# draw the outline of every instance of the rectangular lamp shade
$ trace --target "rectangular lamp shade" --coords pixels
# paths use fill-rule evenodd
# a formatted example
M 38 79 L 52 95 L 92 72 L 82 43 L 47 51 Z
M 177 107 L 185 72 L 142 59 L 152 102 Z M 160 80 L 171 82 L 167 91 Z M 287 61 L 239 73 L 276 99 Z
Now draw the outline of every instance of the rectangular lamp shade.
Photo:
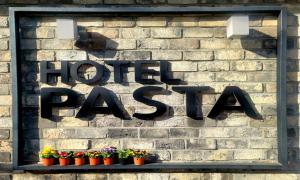
M 245 15 L 232 15 L 227 21 L 227 38 L 240 38 L 238 37 L 249 35 L 249 16 Z
M 56 35 L 58 39 L 72 39 L 76 40 L 78 36 L 77 35 L 77 26 L 76 22 L 72 19 L 68 18 L 64 18 L 62 19 L 57 19 L 57 24 Z

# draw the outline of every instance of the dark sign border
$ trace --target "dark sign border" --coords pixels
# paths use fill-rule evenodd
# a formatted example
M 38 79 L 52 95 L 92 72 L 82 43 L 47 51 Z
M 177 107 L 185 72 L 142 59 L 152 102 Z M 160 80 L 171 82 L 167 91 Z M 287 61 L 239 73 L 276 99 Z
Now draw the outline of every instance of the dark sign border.
M 168 6 L 162 7 L 115 6 L 114 6 L 102 6 L 95 8 L 91 8 L 81 7 L 77 8 L 71 7 L 9 7 L 10 38 L 10 46 L 12 55 L 11 66 L 13 103 L 12 106 L 13 130 L 13 170 L 43 171 L 57 171 L 62 172 L 77 171 L 99 171 L 99 170 L 112 172 L 113 171 L 156 171 L 163 172 L 208 170 L 213 171 L 223 171 L 244 170 L 242 171 L 282 170 L 286 169 L 288 164 L 287 139 L 286 99 L 286 70 L 287 36 L 287 8 L 278 6 L 247 6 L 225 7 L 201 7 L 197 6 L 191 7 L 172 7 Z M 138 13 L 147 14 L 153 14 L 157 13 L 164 14 L 217 14 L 224 13 L 228 14 L 245 13 L 270 13 L 274 14 L 278 17 L 277 54 L 277 129 L 278 133 L 277 137 L 278 145 L 278 163 L 228 163 L 224 162 L 198 163 L 154 163 L 141 166 L 127 165 L 119 165 L 105 166 L 101 165 L 94 167 L 86 165 L 79 167 L 72 166 L 62 167 L 56 166 L 44 167 L 40 165 L 25 165 L 21 164 L 22 160 L 22 141 L 23 137 L 22 133 L 21 108 L 21 65 L 20 50 L 19 23 L 20 17 L 25 15 L 42 14 L 55 16 L 55 14 L 104 14 L 111 13 L 134 14 Z

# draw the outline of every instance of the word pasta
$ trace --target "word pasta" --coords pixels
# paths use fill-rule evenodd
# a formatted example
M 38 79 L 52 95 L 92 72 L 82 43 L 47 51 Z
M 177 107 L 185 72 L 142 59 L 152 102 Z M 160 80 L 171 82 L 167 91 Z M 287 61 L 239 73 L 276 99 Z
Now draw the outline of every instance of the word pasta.
M 168 68 L 169 66 L 167 61 L 134 61 L 135 81 L 142 84 L 151 84 L 151 86 L 144 86 L 137 89 L 133 92 L 133 98 L 137 101 L 156 108 L 155 112 L 149 113 L 134 113 L 133 116 L 139 119 L 148 120 L 154 119 L 165 114 L 168 109 L 168 105 L 152 99 L 147 95 L 161 94 L 166 90 L 161 87 L 154 85 L 162 82 L 168 84 L 177 86 L 172 86 L 172 90 L 184 94 L 186 98 L 186 113 L 188 117 L 198 120 L 204 119 L 201 110 L 201 105 L 197 99 L 207 92 L 210 88 L 206 86 L 184 86 L 180 85 L 182 81 L 178 79 L 171 78 Z M 89 61 L 82 61 L 71 64 L 66 61 L 61 61 L 61 69 L 50 69 L 47 62 L 41 62 L 41 82 L 48 83 L 49 76 L 61 76 L 62 83 L 69 83 L 70 76 L 75 80 L 87 84 L 94 85 L 101 81 L 103 77 L 105 66 L 96 62 L 88 60 Z M 83 103 L 82 106 L 76 115 L 79 118 L 84 118 L 92 114 L 111 114 L 122 119 L 131 119 L 114 92 L 101 86 L 95 86 Z M 223 111 L 242 111 L 251 117 L 257 119 L 259 116 L 240 88 L 235 86 L 227 86 L 207 116 L 214 119 Z M 77 108 L 79 96 L 75 91 L 65 88 L 41 88 L 41 116 L 44 118 L 52 118 L 52 108 L 62 107 L 66 108 Z M 114 70 L 114 81 L 117 83 L 122 83 L 125 69 L 133 65 L 128 61 L 105 61 L 106 64 L 113 66 Z M 96 69 L 96 73 L 93 78 L 87 79 L 81 77 L 78 71 L 83 65 L 92 66 Z M 66 100 L 59 102 L 53 101 L 56 96 L 67 96 Z M 97 105 L 103 100 L 107 105 L 106 107 Z M 160 82 L 154 79 L 153 76 L 160 76 Z M 159 66 L 159 71 L 149 68 Z M 239 101 L 239 105 L 235 104 Z

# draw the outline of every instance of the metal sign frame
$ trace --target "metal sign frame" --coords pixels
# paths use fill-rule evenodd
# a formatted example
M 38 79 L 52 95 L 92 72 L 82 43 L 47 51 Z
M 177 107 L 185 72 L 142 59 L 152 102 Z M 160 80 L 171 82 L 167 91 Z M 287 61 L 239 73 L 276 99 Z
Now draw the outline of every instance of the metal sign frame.
M 13 129 L 13 170 L 43 171 L 56 171 L 63 172 L 84 170 L 85 171 L 130 171 L 190 171 L 209 170 L 222 171 L 245 170 L 243 171 L 283 170 L 287 168 L 288 163 L 287 140 L 286 98 L 286 74 L 287 40 L 287 8 L 278 6 L 247 6 L 225 7 L 201 7 L 197 6 L 191 7 L 172 7 L 168 6 L 162 7 L 149 7 L 127 6 L 102 6 L 95 8 L 91 8 L 81 7 L 77 8 L 73 7 L 9 7 L 10 36 L 10 45 L 12 57 L 11 63 L 13 103 L 12 107 Z M 278 157 L 278 163 L 230 163 L 226 162 L 192 163 L 159 163 L 147 164 L 142 166 L 126 165 L 118 165 L 106 166 L 100 165 L 95 167 L 86 165 L 85 166 L 75 167 L 74 165 L 63 167 L 56 166 L 44 167 L 40 165 L 22 165 L 22 136 L 21 95 L 22 90 L 21 81 L 21 65 L 20 50 L 19 23 L 20 17 L 39 13 L 47 15 L 66 14 L 114 14 L 118 13 L 125 14 L 153 14 L 157 13 L 162 14 L 217 14 L 221 13 L 225 14 L 248 13 L 271 13 L 277 15 L 278 19 L 277 52 L 277 103 Z

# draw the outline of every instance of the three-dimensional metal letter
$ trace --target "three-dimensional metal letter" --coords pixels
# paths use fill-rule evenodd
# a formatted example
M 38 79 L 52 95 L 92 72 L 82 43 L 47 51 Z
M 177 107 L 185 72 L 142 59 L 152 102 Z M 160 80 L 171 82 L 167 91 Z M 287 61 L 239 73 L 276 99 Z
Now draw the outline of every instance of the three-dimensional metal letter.
M 87 60 L 83 61 L 78 62 L 71 66 L 71 71 L 70 69 L 71 74 L 74 79 L 86 84 L 94 84 L 101 80 L 104 72 L 104 68 L 103 65 L 97 63 L 93 61 Z M 95 76 L 91 79 L 86 79 L 78 75 L 78 69 L 83 65 L 87 65 L 94 66 L 96 68 L 96 72 Z
M 69 79 L 68 77 L 69 75 L 69 71 L 68 62 L 66 61 L 61 61 L 61 70 L 53 69 L 48 68 L 48 62 L 46 61 L 42 61 L 40 64 L 40 70 L 41 82 L 46 83 L 50 82 L 48 81 L 49 75 L 57 76 L 61 76 L 61 81 L 64 83 L 68 83 Z
M 225 110 L 229 111 L 233 111 L 233 110 L 245 112 L 247 116 L 248 116 L 255 119 L 261 119 L 260 115 L 256 112 L 255 108 L 250 104 L 251 100 L 246 98 L 246 97 L 240 88 L 235 86 L 227 86 L 213 107 L 208 115 L 209 118 L 216 118 L 221 112 Z M 238 101 L 240 105 L 240 106 L 233 105 Z
M 160 83 L 154 79 L 145 78 L 144 76 L 152 75 L 153 76 L 157 76 L 161 74 L 159 72 L 154 70 L 155 69 L 147 69 L 148 66 L 157 66 L 159 65 L 157 61 L 150 61 L 143 60 L 139 61 L 135 61 L 135 81 L 144 84 L 155 84 Z
M 164 91 L 165 91 L 162 87 L 154 86 L 146 86 L 137 89 L 134 91 L 133 96 L 136 101 L 141 102 L 147 105 L 156 107 L 156 111 L 152 113 L 145 114 L 139 113 L 134 113 L 133 116 L 134 117 L 145 120 L 150 120 L 160 116 L 166 113 L 168 107 L 167 106 L 167 105 L 158 101 L 150 99 L 150 98 L 144 96 L 148 94 L 146 93 L 153 94 L 160 94 Z
M 164 60 L 160 61 L 160 69 L 161 81 L 167 84 L 176 85 L 180 84 L 181 82 L 181 80 L 179 79 L 171 79 L 170 76 L 170 72 L 168 71 L 169 63 L 168 61 L 162 61 Z
M 121 103 L 113 92 L 109 90 L 102 87 L 94 87 L 90 93 L 86 100 L 77 114 L 76 117 L 82 118 L 86 117 L 92 113 L 97 114 L 97 113 L 106 114 L 113 114 L 113 115 L 122 119 L 131 119 L 126 110 L 122 107 Z M 98 106 L 99 102 L 101 102 L 101 100 L 105 101 L 108 107 Z
M 123 81 L 124 68 L 129 66 L 130 65 L 130 61 L 118 61 L 112 60 L 114 61 L 105 61 L 105 63 L 114 67 L 114 81 L 117 83 L 122 83 Z
M 77 93 L 70 89 L 64 88 L 42 88 L 41 91 L 41 117 L 46 118 L 51 118 L 52 116 L 52 108 L 55 107 L 76 107 L 77 103 L 77 97 L 78 97 Z M 66 100 L 62 102 L 54 102 L 52 98 L 56 96 L 67 96 L 67 100 Z
M 196 120 L 203 120 L 202 105 L 202 93 L 208 90 L 209 89 L 208 87 L 190 86 L 176 86 L 172 88 L 175 91 L 184 94 L 185 92 L 186 96 L 186 110 L 187 116 Z

